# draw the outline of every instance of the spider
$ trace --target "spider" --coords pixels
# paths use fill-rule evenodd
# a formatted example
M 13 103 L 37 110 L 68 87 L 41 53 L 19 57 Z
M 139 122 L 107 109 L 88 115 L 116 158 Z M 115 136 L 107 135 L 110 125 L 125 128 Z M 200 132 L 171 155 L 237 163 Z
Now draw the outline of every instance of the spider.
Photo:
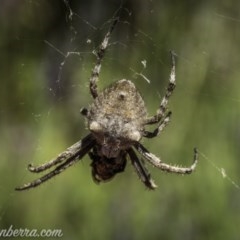
M 149 152 L 140 142 L 142 137 L 151 138 L 158 136 L 170 120 L 171 112 L 167 112 L 167 107 L 168 101 L 173 92 L 176 84 L 175 77 L 175 54 L 171 51 L 171 69 L 168 86 L 165 94 L 155 115 L 151 117 L 148 117 L 144 101 L 139 92 L 132 81 L 124 79 L 117 81 L 99 93 L 97 89 L 97 83 L 101 67 L 101 63 L 108 45 L 111 34 L 119 19 L 115 18 L 112 22 L 110 27 L 98 49 L 95 53 L 97 60 L 90 77 L 90 92 L 93 98 L 93 103 L 87 108 L 81 109 L 81 114 L 86 118 L 88 127 L 90 133 L 84 138 L 68 148 L 54 159 L 44 164 L 35 167 L 30 164 L 28 166 L 29 171 L 35 173 L 43 172 L 49 170 L 49 172 L 41 177 L 31 182 L 16 188 L 16 190 L 20 191 L 36 187 L 55 176 L 59 174 L 80 160 L 88 153 L 91 160 L 92 174 L 93 180 L 97 183 L 104 182 L 113 178 L 116 174 L 124 171 L 128 157 L 132 165 L 143 184 L 149 189 L 154 189 L 157 187 L 145 166 L 143 160 L 138 158 L 136 151 L 145 159 L 154 166 L 162 170 L 170 173 L 185 174 L 190 174 L 195 170 L 198 159 L 198 153 L 195 147 L 194 152 L 193 164 L 189 167 L 180 167 L 174 166 L 164 163 L 152 153 Z M 152 132 L 146 131 L 145 125 L 157 124 L 156 129 Z M 52 171 L 48 169 L 55 167 Z

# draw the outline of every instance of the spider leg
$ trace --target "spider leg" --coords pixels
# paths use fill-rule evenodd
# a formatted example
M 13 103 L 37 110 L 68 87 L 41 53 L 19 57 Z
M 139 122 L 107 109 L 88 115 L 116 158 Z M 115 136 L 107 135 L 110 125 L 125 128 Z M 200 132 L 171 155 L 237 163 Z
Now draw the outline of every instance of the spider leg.
M 164 163 L 157 157 L 153 154 L 151 153 L 139 143 L 137 143 L 136 148 L 141 155 L 148 160 L 151 164 L 160 169 L 167 172 L 181 174 L 190 174 L 195 170 L 198 160 L 198 152 L 196 148 L 194 148 L 194 155 L 193 164 L 189 167 L 180 167 L 174 166 Z
M 89 112 L 87 108 L 84 107 L 80 109 L 80 113 L 85 117 L 87 117 L 89 114 Z
M 59 174 L 78 161 L 88 152 L 89 152 L 95 143 L 95 141 L 91 141 L 82 149 L 78 149 L 76 152 L 72 153 L 72 155 L 66 159 L 66 161 L 56 167 L 56 168 L 45 175 L 35 180 L 20 187 L 16 187 L 15 190 L 20 191 L 28 189 L 33 188 L 41 184 L 55 176 Z
M 171 112 L 168 112 L 166 116 L 164 116 L 164 118 L 160 123 L 156 129 L 152 132 L 146 131 L 146 129 L 143 133 L 143 136 L 147 138 L 152 138 L 158 136 L 163 130 L 169 122 L 170 120 Z
M 28 170 L 31 172 L 38 173 L 46 170 L 52 167 L 53 166 L 57 165 L 76 155 L 79 151 L 83 151 L 88 148 L 88 146 L 93 140 L 93 136 L 90 134 L 86 136 L 86 137 L 79 141 L 74 144 L 68 148 L 67 149 L 67 150 L 61 153 L 54 159 L 50 161 L 39 166 L 35 167 L 30 164 L 28 166 Z
M 127 151 L 129 156 L 131 160 L 131 162 L 137 173 L 141 181 L 145 184 L 148 189 L 154 190 L 157 186 L 155 184 L 148 171 L 140 161 L 137 156 L 133 149 L 131 148 L 130 147 Z
M 167 108 L 167 106 L 169 99 L 173 92 L 176 85 L 176 81 L 175 64 L 175 53 L 171 51 L 171 63 L 172 65 L 170 74 L 169 79 L 169 83 L 164 97 L 163 98 L 157 111 L 157 114 L 151 117 L 147 118 L 145 123 L 146 125 L 158 123 L 161 120 L 165 113 Z
M 101 63 L 105 53 L 107 46 L 108 48 L 109 41 L 111 34 L 114 29 L 115 26 L 119 20 L 119 19 L 120 18 L 116 17 L 109 29 L 103 40 L 98 49 L 96 52 L 94 51 L 95 55 L 96 53 L 97 60 L 92 72 L 90 79 L 90 92 L 93 98 L 95 98 L 98 96 L 97 87 L 97 83 L 99 76 L 101 68 Z

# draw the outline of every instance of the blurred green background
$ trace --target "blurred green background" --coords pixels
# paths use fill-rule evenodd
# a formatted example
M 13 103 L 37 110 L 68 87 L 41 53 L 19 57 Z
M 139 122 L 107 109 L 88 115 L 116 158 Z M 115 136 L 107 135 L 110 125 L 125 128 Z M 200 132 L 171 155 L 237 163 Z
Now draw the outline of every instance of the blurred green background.
M 219 239 L 240 240 L 239 226 L 240 220 L 240 188 L 232 182 L 240 183 L 239 169 L 240 111 L 240 1 L 207 0 L 193 1 L 159 1 L 155 0 L 103 1 L 73 1 L 69 0 L 67 5 L 63 0 L 1 0 L 0 5 L 0 74 L 1 78 L 0 97 L 0 229 L 8 229 L 11 225 L 15 228 L 41 229 L 63 229 L 63 239 L 198 239 Z M 78 110 L 91 102 L 88 86 L 89 77 L 96 58 L 92 52 L 99 44 L 107 30 L 113 14 L 123 4 L 122 17 L 111 38 L 111 44 L 103 61 L 99 84 L 99 88 L 103 88 L 114 81 L 124 78 L 131 79 L 140 90 L 145 100 L 150 115 L 154 114 L 165 91 L 168 81 L 170 66 L 169 50 L 173 49 L 177 54 L 177 87 L 168 106 L 173 112 L 171 123 L 158 138 L 143 141 L 144 146 L 167 163 L 186 166 L 190 165 L 193 157 L 193 149 L 196 145 L 200 151 L 200 160 L 196 172 L 185 177 L 163 173 L 149 165 L 149 169 L 158 186 L 156 191 L 147 191 L 139 180 L 130 163 L 124 173 L 120 174 L 109 183 L 97 185 L 92 182 L 91 175 L 90 162 L 87 156 L 80 162 L 57 177 L 35 189 L 24 192 L 15 192 L 13 188 L 39 176 L 27 172 L 26 167 L 28 163 L 40 164 L 51 159 L 87 134 L 86 125 Z M 64 58 L 69 51 L 81 53 Z M 141 73 L 151 80 L 150 84 L 140 76 Z M 220 174 L 223 167 L 227 176 Z M 143 67 L 142 61 L 146 61 L 146 68 Z

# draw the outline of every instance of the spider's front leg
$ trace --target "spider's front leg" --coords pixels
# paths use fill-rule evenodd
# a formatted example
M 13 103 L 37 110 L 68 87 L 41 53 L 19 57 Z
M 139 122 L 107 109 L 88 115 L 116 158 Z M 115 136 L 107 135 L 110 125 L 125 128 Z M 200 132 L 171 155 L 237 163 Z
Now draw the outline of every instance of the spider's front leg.
M 148 189 L 153 190 L 158 186 L 154 183 L 154 182 L 147 170 L 142 163 L 141 163 L 136 154 L 132 148 L 129 148 L 127 151 L 129 156 L 131 160 L 131 162 L 137 173 L 140 179 L 145 185 Z
M 153 154 L 151 153 L 139 143 L 137 143 L 137 144 L 135 147 L 142 156 L 146 159 L 154 166 L 162 170 L 170 173 L 185 174 L 191 174 L 195 169 L 197 165 L 198 159 L 198 152 L 196 148 L 194 148 L 194 156 L 192 165 L 189 167 L 182 167 L 174 166 L 164 163 L 157 157 Z
M 95 141 L 91 134 L 87 135 L 81 142 L 81 140 L 76 143 L 70 147 L 65 151 L 62 153 L 55 159 L 51 161 L 40 166 L 36 167 L 31 166 L 30 171 L 33 172 L 41 172 L 51 168 L 51 167 L 55 166 L 55 169 L 54 169 L 41 177 L 31 182 L 27 183 L 22 186 L 14 188 L 16 189 L 14 190 L 21 191 L 36 187 L 41 184 L 55 176 L 61 173 L 68 168 L 81 159 L 82 159 L 85 154 L 88 153 L 95 144 Z
M 31 164 L 28 165 L 28 170 L 31 172 L 35 173 L 39 173 L 49 169 L 56 165 L 60 164 L 65 161 L 75 156 L 79 151 L 83 151 L 84 152 L 87 148 L 89 144 L 93 142 L 93 138 L 91 134 L 89 134 L 83 139 L 77 142 L 68 148 L 63 152 L 61 153 L 54 159 L 39 166 L 36 166 L 36 167 Z

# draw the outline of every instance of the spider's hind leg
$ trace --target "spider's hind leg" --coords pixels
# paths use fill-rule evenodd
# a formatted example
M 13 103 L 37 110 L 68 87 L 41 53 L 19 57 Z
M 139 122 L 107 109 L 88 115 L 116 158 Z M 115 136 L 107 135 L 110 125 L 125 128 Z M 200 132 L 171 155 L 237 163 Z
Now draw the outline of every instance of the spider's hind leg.
M 90 92 L 93 98 L 95 98 L 98 96 L 97 87 L 97 83 L 99 76 L 101 68 L 101 63 L 104 56 L 109 43 L 110 36 L 116 25 L 119 20 L 119 17 L 116 17 L 113 21 L 109 29 L 104 38 L 97 51 L 94 51 L 95 56 L 96 54 L 97 59 L 96 63 L 92 71 L 92 73 L 90 79 Z
M 157 111 L 157 114 L 153 116 L 146 119 L 145 124 L 146 125 L 159 123 L 162 119 L 164 117 L 169 99 L 173 92 L 175 88 L 176 84 L 176 80 L 175 65 L 175 53 L 171 51 L 171 63 L 172 65 L 170 74 L 169 79 L 169 83 L 165 94 L 163 98 Z
M 163 130 L 169 122 L 170 120 L 171 112 L 168 112 L 166 116 L 164 118 L 160 123 L 156 129 L 152 132 L 146 131 L 146 129 L 143 133 L 143 136 L 147 138 L 152 138 L 158 136 Z

